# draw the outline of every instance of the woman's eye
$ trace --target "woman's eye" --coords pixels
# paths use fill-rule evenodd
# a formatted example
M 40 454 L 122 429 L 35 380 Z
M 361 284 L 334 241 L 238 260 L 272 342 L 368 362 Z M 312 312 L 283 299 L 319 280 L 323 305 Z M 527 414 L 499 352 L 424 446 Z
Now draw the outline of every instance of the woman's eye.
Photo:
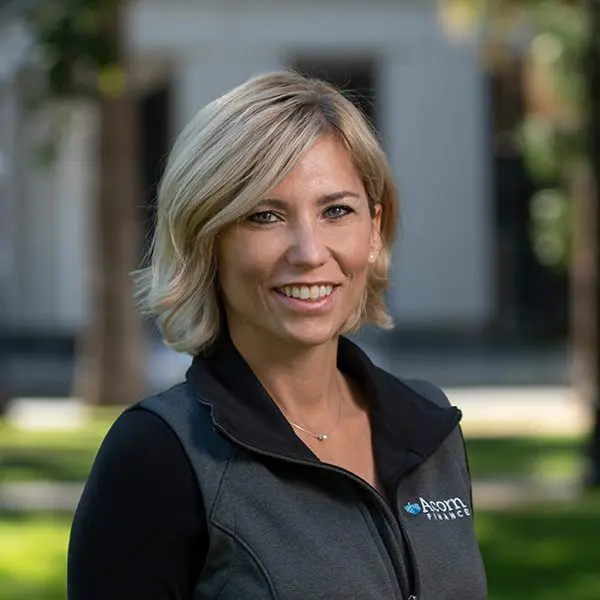
M 278 218 L 276 214 L 270 211 L 260 211 L 249 216 L 248 219 L 250 221 L 257 224 L 268 224 L 276 222 Z
M 335 205 L 337 206 L 332 206 L 326 209 L 325 213 L 326 217 L 333 220 L 341 218 L 349 214 L 354 211 L 350 207 L 341 205 Z

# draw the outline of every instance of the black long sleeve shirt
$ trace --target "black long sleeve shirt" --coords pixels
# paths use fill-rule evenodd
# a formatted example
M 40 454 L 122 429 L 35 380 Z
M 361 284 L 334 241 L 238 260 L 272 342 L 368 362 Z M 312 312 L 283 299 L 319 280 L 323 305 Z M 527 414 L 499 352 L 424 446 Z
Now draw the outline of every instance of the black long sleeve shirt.
M 208 542 L 201 495 L 188 459 L 174 433 L 159 417 L 147 411 L 136 410 L 120 415 L 102 444 L 74 518 L 70 540 L 68 560 L 68 600 L 189 600 L 205 556 Z

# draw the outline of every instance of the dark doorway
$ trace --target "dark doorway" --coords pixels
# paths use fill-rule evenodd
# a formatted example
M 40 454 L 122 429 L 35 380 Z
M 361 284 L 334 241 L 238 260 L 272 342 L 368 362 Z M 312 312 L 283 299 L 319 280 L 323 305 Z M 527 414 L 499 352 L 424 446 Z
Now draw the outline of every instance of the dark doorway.
M 156 196 L 159 182 L 162 175 L 172 140 L 171 112 L 172 106 L 172 93 L 169 83 L 164 83 L 147 92 L 140 100 L 140 158 L 141 180 L 141 200 L 140 204 L 143 236 L 144 241 L 142 251 L 145 258 L 150 245 L 154 231 L 156 214 Z
M 532 236 L 531 207 L 532 200 L 541 182 L 535 181 L 529 172 L 516 135 L 525 113 L 523 87 L 522 62 L 516 58 L 489 75 L 489 82 L 495 239 L 494 279 L 496 283 L 494 331 L 499 334 L 529 339 L 543 339 L 565 335 L 568 325 L 568 289 L 567 276 L 556 272 L 540 263 L 533 249 Z
M 375 69 L 372 61 L 360 59 L 299 58 L 293 62 L 292 68 L 306 76 L 322 79 L 334 85 L 345 93 L 364 113 L 375 128 L 377 128 L 377 110 L 375 98 Z

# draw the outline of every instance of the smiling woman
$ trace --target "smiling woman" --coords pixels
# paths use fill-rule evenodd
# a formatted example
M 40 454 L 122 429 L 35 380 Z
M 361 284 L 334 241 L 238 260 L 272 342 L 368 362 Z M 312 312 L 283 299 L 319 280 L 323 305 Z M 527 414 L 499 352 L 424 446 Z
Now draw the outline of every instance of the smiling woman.
M 227 230 L 242 234 L 241 222 L 263 225 L 277 221 L 284 222 L 293 235 L 306 234 L 306 222 L 302 231 L 296 229 L 302 218 L 296 199 L 322 209 L 321 223 L 334 221 L 346 211 L 358 214 L 360 223 L 371 227 L 377 212 L 375 239 L 370 240 L 377 257 L 368 274 L 363 300 L 350 317 L 344 331 L 353 331 L 363 322 L 385 327 L 392 326 L 381 296 L 386 289 L 390 254 L 398 219 L 396 190 L 387 160 L 372 130 L 355 106 L 328 84 L 289 73 L 277 73 L 253 79 L 202 109 L 183 132 L 173 148 L 159 189 L 158 212 L 151 267 L 138 274 L 138 297 L 144 309 L 157 319 L 167 343 L 176 350 L 196 354 L 213 343 L 221 330 L 222 298 L 217 292 L 218 240 Z M 339 236 L 354 234 L 345 226 L 348 219 L 343 219 L 344 227 L 335 229 Z M 265 241 L 262 234 L 253 236 L 254 242 Z M 369 250 L 366 246 L 361 248 L 366 258 Z M 337 206 L 342 199 L 349 207 Z M 299 192 L 310 183 L 312 188 Z
M 348 153 L 336 137 L 329 135 L 317 140 L 298 161 L 293 168 L 269 193 L 269 199 L 260 202 L 247 218 L 224 233 L 217 246 L 218 277 L 231 337 L 238 348 L 256 349 L 257 344 L 266 343 L 272 347 L 280 341 L 290 344 L 324 344 L 362 320 L 365 306 L 363 299 L 370 268 L 381 248 L 380 228 L 382 211 L 381 204 L 370 202 Z
M 343 336 L 367 323 L 385 328 L 392 326 L 382 298 L 388 283 L 389 258 L 398 219 L 396 190 L 386 157 L 360 111 L 331 85 L 292 73 L 274 73 L 254 78 L 203 108 L 178 139 L 171 153 L 159 191 L 156 234 L 149 268 L 138 274 L 138 297 L 145 310 L 156 318 L 166 343 L 195 357 L 183 384 L 134 404 L 117 420 L 100 449 L 74 519 L 69 552 L 69 600 L 265 599 L 306 600 L 336 599 L 479 600 L 486 596 L 484 571 L 473 529 L 470 478 L 459 424 L 460 414 L 437 387 L 425 382 L 398 379 L 376 367 L 361 350 Z

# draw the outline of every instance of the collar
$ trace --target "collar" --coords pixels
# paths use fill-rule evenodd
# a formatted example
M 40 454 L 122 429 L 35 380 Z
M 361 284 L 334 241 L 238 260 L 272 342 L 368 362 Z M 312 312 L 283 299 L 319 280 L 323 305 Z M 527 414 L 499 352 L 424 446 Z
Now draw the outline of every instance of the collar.
M 338 345 L 338 367 L 362 388 L 370 413 L 374 453 L 380 476 L 384 484 L 391 482 L 432 455 L 460 421 L 461 412 L 453 407 L 443 408 L 424 398 L 409 386 L 373 364 L 363 351 L 343 336 Z M 196 355 L 186 375 L 189 385 L 202 402 L 210 406 L 213 422 L 235 442 L 252 450 L 294 460 L 320 462 L 313 452 L 302 442 L 234 345 L 225 328 L 209 354 Z

